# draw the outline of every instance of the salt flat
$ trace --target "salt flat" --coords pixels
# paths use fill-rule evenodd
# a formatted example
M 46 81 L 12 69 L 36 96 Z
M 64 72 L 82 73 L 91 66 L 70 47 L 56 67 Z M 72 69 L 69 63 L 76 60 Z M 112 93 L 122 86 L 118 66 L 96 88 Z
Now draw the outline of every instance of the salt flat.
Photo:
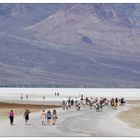
M 19 100 L 21 93 L 24 97 L 28 94 L 29 95 L 29 99 L 33 101 L 42 101 L 42 97 L 45 96 L 47 101 L 56 101 L 61 100 L 65 98 L 71 97 L 75 98 L 76 97 L 80 97 L 83 93 L 84 97 L 88 96 L 97 97 L 122 97 L 122 96 L 128 99 L 140 99 L 140 89 L 128 88 L 0 88 L 0 100 Z M 60 93 L 60 96 L 58 97 L 54 96 L 56 91 L 56 93 Z

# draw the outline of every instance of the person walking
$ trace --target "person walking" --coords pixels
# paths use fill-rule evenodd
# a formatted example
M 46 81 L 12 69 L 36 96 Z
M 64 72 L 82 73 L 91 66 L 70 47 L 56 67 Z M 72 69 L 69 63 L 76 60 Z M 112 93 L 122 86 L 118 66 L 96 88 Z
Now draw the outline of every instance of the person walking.
M 74 102 L 73 98 L 71 101 L 71 106 L 73 106 Z
M 77 105 L 77 110 L 80 111 L 80 102 L 78 102 Z
M 86 99 L 84 99 L 83 102 L 83 107 L 85 107 L 86 103 Z
M 75 103 L 76 108 L 77 106 L 78 100 L 76 96 Z
M 13 125 L 14 119 L 14 113 L 12 109 L 9 113 L 10 124 Z
M 40 117 L 42 121 L 42 125 L 45 125 L 46 123 L 46 114 L 45 110 L 43 110 Z
M 23 99 L 23 95 L 21 93 L 20 99 L 22 100 Z
M 57 114 L 56 110 L 54 109 L 52 113 L 53 123 L 54 126 L 56 124 Z
M 45 96 L 43 96 L 43 100 L 45 100 Z
M 80 101 L 81 100 L 83 100 L 83 95 L 82 93 Z
M 31 113 L 28 109 L 24 112 L 25 123 L 26 125 L 29 120 L 29 114 Z
M 27 101 L 29 96 L 27 95 L 26 95 L 26 99 Z
M 66 103 L 64 99 L 62 102 L 63 111 L 64 109 L 65 111 L 66 105 Z
M 100 106 L 98 102 L 97 101 L 95 108 L 96 108 L 96 112 L 99 112 L 100 108 Z
M 67 100 L 66 105 L 66 110 L 68 110 L 69 106 L 69 102 Z
M 115 101 L 117 106 L 118 106 L 118 102 L 119 102 L 118 98 L 116 97 Z
M 68 102 L 68 107 L 71 108 L 71 102 L 69 97 Z
M 48 125 L 52 124 L 51 123 L 51 119 L 52 117 L 51 112 L 52 111 L 48 110 L 46 116 Z

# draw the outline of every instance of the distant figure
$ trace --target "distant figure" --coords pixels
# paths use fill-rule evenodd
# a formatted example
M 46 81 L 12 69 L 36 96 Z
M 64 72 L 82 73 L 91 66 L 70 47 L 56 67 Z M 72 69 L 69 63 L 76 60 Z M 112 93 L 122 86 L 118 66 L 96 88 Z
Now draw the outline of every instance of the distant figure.
M 90 109 L 92 109 L 94 101 L 92 100 L 91 99 L 89 103 Z
M 111 97 L 110 104 L 112 107 L 113 101 L 115 99 L 112 98 Z
M 85 107 L 86 103 L 86 99 L 83 99 L 83 107 Z
M 96 112 L 99 112 L 100 108 L 100 106 L 98 102 L 97 102 L 95 106 Z
M 78 101 L 77 106 L 77 110 L 80 111 L 80 103 Z
M 55 95 L 56 97 L 56 93 L 55 91 Z
M 54 126 L 56 123 L 56 119 L 58 119 L 56 110 L 54 109 L 52 113 L 53 123 Z
M 65 111 L 66 105 L 66 103 L 64 99 L 62 102 L 63 111 L 64 109 Z
M 96 96 L 95 101 L 96 104 L 98 102 L 98 98 Z
M 86 102 L 85 100 L 87 106 L 88 104 L 88 97 L 86 97 Z
M 115 100 L 116 104 L 117 106 L 119 101 L 118 99 L 117 96 Z
M 103 108 L 103 103 L 100 103 L 99 106 L 101 113 Z
M 77 106 L 78 100 L 76 96 L 75 103 L 76 108 Z
M 71 103 L 72 102 L 68 101 L 68 107 L 71 108 Z
M 48 125 L 50 125 L 52 116 L 50 111 L 49 109 L 46 115 Z
M 21 93 L 20 99 L 22 100 L 23 99 L 23 95 Z
M 42 112 L 40 117 L 42 121 L 42 125 L 45 125 L 46 123 L 46 113 L 44 109 L 43 112 Z
M 26 95 L 26 100 L 28 100 L 28 95 Z
M 24 114 L 25 121 L 26 125 L 29 120 L 29 115 L 31 112 L 27 109 L 24 113 Z
M 125 103 L 125 99 L 122 97 L 120 100 L 120 105 L 124 105 Z
M 45 96 L 43 96 L 43 100 L 45 100 Z
M 68 99 L 68 106 L 70 109 L 71 105 L 70 96 Z
M 111 101 L 111 105 L 113 109 L 117 109 L 117 107 L 116 100 L 112 98 Z
M 71 102 L 71 106 L 75 105 L 74 104 L 74 100 L 72 98 Z
M 13 125 L 14 119 L 14 113 L 12 109 L 9 113 L 10 124 Z
M 66 110 L 68 110 L 69 106 L 69 102 L 67 100 L 66 105 Z
M 58 98 L 59 97 L 59 93 L 57 93 Z
M 83 93 L 81 96 L 81 100 L 83 100 Z

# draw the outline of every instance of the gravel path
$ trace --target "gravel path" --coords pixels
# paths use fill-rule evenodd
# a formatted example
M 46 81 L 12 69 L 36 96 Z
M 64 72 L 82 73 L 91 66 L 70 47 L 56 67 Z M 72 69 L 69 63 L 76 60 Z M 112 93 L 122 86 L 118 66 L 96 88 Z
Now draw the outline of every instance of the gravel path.
M 23 116 L 16 116 L 15 119 L 14 125 L 12 126 L 9 125 L 9 120 L 6 120 L 0 124 L 0 136 L 55 136 L 85 136 L 93 136 L 91 137 L 100 136 L 129 136 L 140 136 L 140 129 L 137 129 L 131 128 L 126 124 L 116 118 L 116 114 L 121 111 L 125 110 L 129 107 L 125 106 L 121 106 L 116 110 L 114 110 L 109 107 L 105 107 L 103 108 L 103 112 L 95 112 L 95 109 L 89 109 L 89 107 L 83 108 L 79 111 L 78 111 L 74 108 L 67 111 L 67 110 L 63 111 L 62 109 L 57 109 L 58 114 L 58 118 L 57 123 L 54 127 L 54 125 L 47 126 L 49 125 L 43 126 L 41 124 L 40 115 L 39 111 L 38 113 L 32 113 L 31 112 L 29 125 L 25 125 Z

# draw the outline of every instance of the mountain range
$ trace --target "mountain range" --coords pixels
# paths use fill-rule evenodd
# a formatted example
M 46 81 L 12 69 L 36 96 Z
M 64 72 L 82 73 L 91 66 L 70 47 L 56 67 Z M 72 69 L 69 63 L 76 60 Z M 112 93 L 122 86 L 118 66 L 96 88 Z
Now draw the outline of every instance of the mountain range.
M 96 88 L 94 87 L 103 88 L 117 87 L 124 88 L 140 88 L 140 38 L 139 40 L 140 33 L 140 4 L 121 4 L 89 3 L 85 4 L 81 3 L 73 4 L 75 3 L 53 3 L 55 4 L 47 3 L 42 3 L 38 4 L 32 3 L 28 4 L 24 3 L 19 3 L 7 4 L 1 3 L 0 6 L 0 86 L 3 87 L 81 87 Z

